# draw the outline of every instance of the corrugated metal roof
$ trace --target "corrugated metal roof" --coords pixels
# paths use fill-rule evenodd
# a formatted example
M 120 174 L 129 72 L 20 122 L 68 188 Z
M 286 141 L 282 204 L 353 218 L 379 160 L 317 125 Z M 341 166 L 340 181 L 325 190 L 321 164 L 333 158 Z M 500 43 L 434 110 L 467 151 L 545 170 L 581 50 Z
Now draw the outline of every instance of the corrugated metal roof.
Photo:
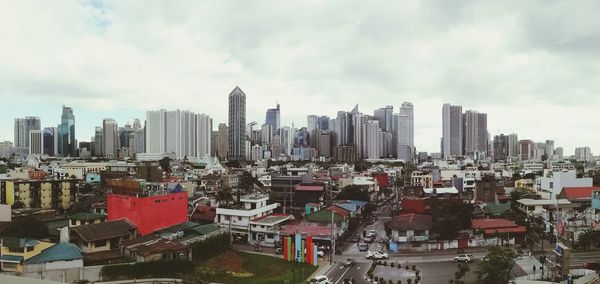
M 26 261 L 27 264 L 36 264 L 49 262 L 56 261 L 67 261 L 79 259 L 83 259 L 82 253 L 76 245 L 71 243 L 59 243 L 49 248 L 44 250 L 39 254 L 31 258 Z

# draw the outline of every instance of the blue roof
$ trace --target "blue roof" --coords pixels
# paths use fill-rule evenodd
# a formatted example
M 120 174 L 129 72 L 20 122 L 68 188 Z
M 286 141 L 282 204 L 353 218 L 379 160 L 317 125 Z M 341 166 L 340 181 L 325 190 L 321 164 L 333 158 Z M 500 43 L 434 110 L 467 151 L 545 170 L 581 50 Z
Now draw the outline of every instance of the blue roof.
M 337 202 L 335 205 L 339 207 L 343 208 L 351 212 L 355 212 L 366 205 L 368 203 L 364 201 L 354 200 L 344 200 Z
M 1 256 L 0 257 L 0 261 L 3 262 L 8 262 L 19 263 L 23 261 L 23 256 L 4 255 L 3 255 Z
M 48 262 L 59 261 L 66 261 L 78 259 L 83 259 L 81 252 L 78 247 L 74 244 L 70 243 L 60 243 L 44 250 L 39 254 L 27 260 L 25 264 L 39 264 Z

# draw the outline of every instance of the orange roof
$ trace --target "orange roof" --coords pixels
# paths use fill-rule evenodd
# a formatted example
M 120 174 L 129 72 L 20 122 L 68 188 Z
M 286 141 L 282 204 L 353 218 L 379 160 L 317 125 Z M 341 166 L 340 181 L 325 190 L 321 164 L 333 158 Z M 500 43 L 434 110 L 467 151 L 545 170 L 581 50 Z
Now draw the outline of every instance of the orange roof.
M 565 196 L 568 200 L 591 200 L 593 191 L 600 191 L 600 187 L 566 187 L 562 189 Z

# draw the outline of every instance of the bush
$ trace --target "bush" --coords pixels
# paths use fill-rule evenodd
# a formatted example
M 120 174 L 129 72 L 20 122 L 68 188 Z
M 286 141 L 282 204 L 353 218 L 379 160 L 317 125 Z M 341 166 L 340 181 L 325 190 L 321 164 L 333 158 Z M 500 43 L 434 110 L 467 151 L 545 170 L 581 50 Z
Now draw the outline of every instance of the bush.
M 103 280 L 118 280 L 138 278 L 168 278 L 179 277 L 194 270 L 194 265 L 191 261 L 185 260 L 159 260 L 161 261 L 141 262 L 130 264 L 111 265 L 102 267 L 101 272 Z
M 231 249 L 230 240 L 230 234 L 221 234 L 206 239 L 203 241 L 196 242 L 190 245 L 192 252 L 192 257 L 195 262 L 201 262 L 211 258 L 227 251 Z

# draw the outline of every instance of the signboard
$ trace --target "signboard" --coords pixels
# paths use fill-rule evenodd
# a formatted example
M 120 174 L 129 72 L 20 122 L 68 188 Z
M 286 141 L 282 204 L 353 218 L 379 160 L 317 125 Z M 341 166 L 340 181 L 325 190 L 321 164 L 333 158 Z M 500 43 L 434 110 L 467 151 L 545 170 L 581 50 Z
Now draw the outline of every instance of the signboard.
M 599 210 L 600 210 L 600 191 L 593 191 L 592 194 L 592 208 Z

